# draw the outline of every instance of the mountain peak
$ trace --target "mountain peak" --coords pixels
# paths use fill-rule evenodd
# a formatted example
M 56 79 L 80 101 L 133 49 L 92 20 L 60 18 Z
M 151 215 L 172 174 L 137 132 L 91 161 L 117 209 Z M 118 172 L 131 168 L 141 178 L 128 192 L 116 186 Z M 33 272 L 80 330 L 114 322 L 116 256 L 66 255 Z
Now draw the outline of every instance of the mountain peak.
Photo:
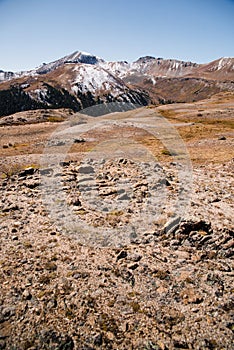
M 65 64 L 66 63 L 79 63 L 92 64 L 96 64 L 100 62 L 104 62 L 104 60 L 99 57 L 89 53 L 82 51 L 75 51 L 75 52 L 63 58 Z
M 73 64 L 77 63 L 84 64 L 89 64 L 94 65 L 105 62 L 105 61 L 97 56 L 85 52 L 79 51 L 78 51 L 73 52 L 73 53 L 62 58 L 47 64 L 43 64 L 43 65 L 36 69 L 36 73 L 39 74 L 45 74 L 65 64 L 69 63 L 73 63 Z
M 152 60 L 155 60 L 156 58 L 152 56 L 147 55 L 147 56 L 140 57 L 136 62 L 139 63 L 145 63 Z

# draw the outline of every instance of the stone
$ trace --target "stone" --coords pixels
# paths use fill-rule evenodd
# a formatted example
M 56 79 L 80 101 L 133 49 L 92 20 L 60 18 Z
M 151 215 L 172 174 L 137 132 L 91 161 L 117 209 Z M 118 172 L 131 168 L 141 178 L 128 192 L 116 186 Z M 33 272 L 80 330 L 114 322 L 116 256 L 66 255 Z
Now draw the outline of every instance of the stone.
M 176 230 L 179 226 L 181 221 L 181 217 L 178 217 L 174 218 L 169 221 L 165 224 L 163 228 L 163 232 L 168 233 L 166 234 L 170 234 L 176 231 Z
M 123 250 L 124 251 L 121 251 L 118 255 L 116 259 L 118 262 L 118 260 L 126 258 L 128 254 L 127 253 L 127 252 Z
M 94 341 L 94 345 L 99 346 L 101 346 L 103 343 L 103 338 L 102 333 L 99 333 L 99 334 L 95 336 Z
M 40 169 L 40 171 L 39 171 L 41 175 L 51 175 L 53 173 L 53 169 L 51 168 L 43 168 L 45 169 Z
M 22 294 L 23 299 L 28 300 L 30 300 L 32 297 L 31 293 L 30 293 L 26 288 Z
M 138 254 L 134 254 L 130 256 L 129 255 L 129 260 L 133 261 L 134 262 L 138 262 L 142 259 L 142 255 Z
M 118 197 L 118 200 L 122 201 L 122 200 L 126 201 L 124 200 L 130 200 L 130 198 L 126 193 Z
M 26 168 L 22 171 L 20 172 L 18 176 L 21 177 L 25 177 L 31 175 L 33 175 L 36 170 L 32 167 L 27 167 L 29 168 Z
M 82 205 L 80 200 L 79 197 L 74 197 L 76 198 L 70 198 L 68 202 L 69 205 L 78 206 L 80 207 Z
M 2 212 L 6 212 L 15 211 L 19 210 L 19 206 L 16 204 L 12 204 L 8 206 L 7 206 L 2 209 Z
M 16 311 L 16 310 L 15 306 L 6 306 L 8 307 L 4 307 L 1 311 L 1 319 L 3 320 L 7 320 L 13 316 L 15 315 Z
M 31 189 L 33 189 L 39 186 L 40 184 L 40 182 L 38 181 L 32 180 L 28 180 L 30 181 L 26 181 L 24 184 L 25 186 Z
M 81 166 L 78 168 L 78 172 L 81 174 L 91 174 L 95 172 L 93 167 L 88 165 L 84 166 L 85 165 Z
M 84 143 L 85 141 L 85 139 L 83 138 L 75 138 L 74 141 L 74 143 Z
M 134 270 L 138 268 L 139 266 L 139 264 L 135 263 L 136 264 L 132 264 L 128 266 L 129 269 Z

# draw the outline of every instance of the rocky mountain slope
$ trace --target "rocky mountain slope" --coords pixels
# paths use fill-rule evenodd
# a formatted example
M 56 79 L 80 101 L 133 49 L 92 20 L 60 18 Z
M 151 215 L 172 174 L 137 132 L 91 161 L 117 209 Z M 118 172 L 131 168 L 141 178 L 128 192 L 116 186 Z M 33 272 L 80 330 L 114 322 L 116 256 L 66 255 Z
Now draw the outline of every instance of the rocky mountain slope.
M 152 103 L 189 102 L 203 99 L 221 91 L 234 91 L 234 58 L 222 58 L 207 64 L 199 64 L 171 59 L 154 58 L 150 56 L 143 57 L 132 63 L 124 62 L 107 62 L 96 56 L 81 52 L 74 53 L 55 61 L 41 66 L 31 71 L 17 73 L 0 71 L 0 116 L 10 115 L 16 112 L 45 108 L 70 108 L 75 111 L 97 104 L 112 102 L 128 102 L 140 105 L 146 105 Z

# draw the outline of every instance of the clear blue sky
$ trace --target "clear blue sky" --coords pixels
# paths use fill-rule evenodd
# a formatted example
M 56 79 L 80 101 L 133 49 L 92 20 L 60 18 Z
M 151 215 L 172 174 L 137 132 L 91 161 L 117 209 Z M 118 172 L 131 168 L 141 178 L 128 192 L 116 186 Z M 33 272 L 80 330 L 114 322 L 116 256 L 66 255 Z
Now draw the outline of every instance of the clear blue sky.
M 149 55 L 166 58 L 175 58 L 202 63 L 208 62 L 223 56 L 234 57 L 234 0 L 82 0 L 0 0 L 0 69 L 16 71 L 34 68 L 44 62 L 50 62 L 75 51 L 88 51 L 107 60 L 122 60 L 133 61 L 142 56 Z

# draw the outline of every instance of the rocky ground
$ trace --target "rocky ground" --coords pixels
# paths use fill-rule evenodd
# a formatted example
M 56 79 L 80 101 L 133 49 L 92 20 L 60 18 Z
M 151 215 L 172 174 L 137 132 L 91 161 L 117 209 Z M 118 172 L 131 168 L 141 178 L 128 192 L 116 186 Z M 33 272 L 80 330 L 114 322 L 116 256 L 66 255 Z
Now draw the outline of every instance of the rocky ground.
M 19 141 L 16 135 L 2 141 L 2 152 L 7 152 L 1 160 L 0 201 L 1 266 L 0 285 L 0 349 L 55 349 L 65 350 L 74 349 L 135 349 L 139 350 L 160 349 L 233 349 L 233 308 L 234 304 L 233 265 L 234 229 L 233 220 L 233 154 L 225 154 L 226 149 L 232 150 L 233 138 L 230 129 L 222 128 L 206 139 L 195 137 L 186 143 L 192 155 L 200 153 L 200 161 L 193 160 L 193 176 L 192 189 L 181 191 L 178 175 L 178 165 L 163 149 L 162 159 L 154 164 L 148 160 L 144 162 L 122 157 L 98 160 L 83 156 L 94 140 L 87 141 L 88 146 L 78 143 L 79 150 L 57 168 L 39 166 L 39 154 L 35 155 L 36 143 L 40 144 L 40 126 L 35 127 L 36 133 L 31 155 L 22 152 L 22 148 L 8 145 Z M 207 142 L 224 151 L 220 161 L 206 161 Z M 187 200 L 183 211 L 176 211 L 174 205 L 180 193 Z M 181 131 L 186 140 L 186 126 Z M 53 200 L 52 205 L 48 202 L 48 198 Z M 108 232 L 107 238 L 102 232 Z M 152 148 L 149 138 L 148 145 Z M 8 166 L 14 163 L 14 168 Z

